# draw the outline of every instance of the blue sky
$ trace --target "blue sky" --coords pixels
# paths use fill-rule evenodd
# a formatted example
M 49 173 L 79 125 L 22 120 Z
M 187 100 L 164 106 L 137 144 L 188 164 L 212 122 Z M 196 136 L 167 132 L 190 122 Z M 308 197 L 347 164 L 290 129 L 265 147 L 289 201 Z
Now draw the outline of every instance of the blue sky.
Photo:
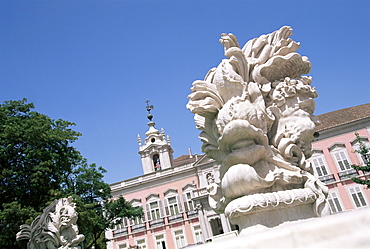
M 155 108 L 152 112 L 157 130 L 163 127 L 170 136 L 175 158 L 187 153 L 188 148 L 199 155 L 201 144 L 193 120 L 193 116 L 185 107 L 192 82 L 198 79 L 203 79 L 207 72 L 225 58 L 222 47 L 218 40 L 221 33 L 234 33 L 243 46 L 248 40 L 276 30 L 285 25 L 293 27 L 293 40 L 301 42 L 300 54 L 308 56 L 312 64 L 311 76 L 319 94 L 315 113 L 319 114 L 369 102 L 370 36 L 370 1 L 267 1 L 261 0 L 229 1 L 205 0 L 187 1 L 6 1 L 0 0 L 0 102 L 25 98 L 36 105 L 36 110 L 55 119 L 60 118 L 77 123 L 74 129 L 84 134 L 74 145 L 90 163 L 97 163 L 108 170 L 105 179 L 109 184 L 142 174 L 140 157 L 138 153 L 137 133 L 143 137 L 148 128 L 144 100 L 149 99 Z

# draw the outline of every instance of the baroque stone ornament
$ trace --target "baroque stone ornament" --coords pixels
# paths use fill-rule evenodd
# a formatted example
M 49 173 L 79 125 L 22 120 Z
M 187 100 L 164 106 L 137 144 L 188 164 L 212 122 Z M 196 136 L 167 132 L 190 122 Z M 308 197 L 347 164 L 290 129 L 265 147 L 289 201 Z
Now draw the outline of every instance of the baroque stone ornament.
M 75 205 L 72 200 L 72 197 L 56 199 L 53 203 L 43 210 L 43 214 L 39 215 L 32 223 L 31 225 L 21 225 L 20 230 L 16 236 L 17 240 L 28 240 L 27 249 L 80 249 L 81 247 L 77 245 L 84 240 L 84 235 L 79 235 L 77 224 L 76 224 L 78 216 L 75 210 Z
M 211 207 L 218 213 L 225 213 L 232 223 L 237 224 L 243 233 L 265 227 L 274 227 L 288 221 L 317 217 L 328 213 L 325 201 L 328 190 L 313 174 L 312 166 L 307 160 L 312 154 L 311 148 L 317 120 L 313 114 L 315 107 L 314 99 L 318 96 L 315 88 L 311 86 L 312 77 L 302 75 L 310 72 L 311 64 L 308 58 L 297 53 L 300 44 L 291 39 L 292 28 L 285 26 L 275 32 L 250 40 L 241 49 L 236 37 L 232 34 L 222 34 L 220 41 L 224 48 L 226 58 L 217 67 L 210 70 L 204 80 L 198 80 L 193 83 L 187 108 L 193 112 L 196 126 L 201 132 L 199 136 L 203 144 L 202 149 L 208 156 L 220 163 L 220 182 L 212 185 L 209 198 Z

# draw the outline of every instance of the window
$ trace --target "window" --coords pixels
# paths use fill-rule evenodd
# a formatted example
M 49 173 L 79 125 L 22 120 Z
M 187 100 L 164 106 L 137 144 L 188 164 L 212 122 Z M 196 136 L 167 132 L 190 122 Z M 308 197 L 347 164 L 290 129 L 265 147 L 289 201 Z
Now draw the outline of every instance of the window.
M 155 237 L 156 249 L 166 249 L 166 245 L 164 237 L 164 235 L 158 235 L 156 236 Z
M 153 156 L 154 170 L 157 171 L 161 170 L 161 165 L 160 161 L 159 156 L 160 155 L 156 154 Z
M 122 244 L 121 244 L 117 247 L 120 249 L 127 249 L 128 248 L 126 243 Z
M 195 243 L 203 242 L 203 237 L 200 225 L 196 226 L 195 225 L 193 229 L 194 231 L 194 239 Z
M 328 175 L 328 172 L 325 160 L 323 155 L 321 156 L 316 156 L 312 158 L 311 159 L 312 162 L 314 167 L 315 171 L 319 177 L 320 177 Z
M 167 198 L 167 203 L 168 205 L 166 211 L 167 209 L 167 214 L 172 216 L 178 214 L 179 214 L 179 208 L 178 201 L 176 197 L 179 197 L 177 196 L 172 196 L 174 197 Z
M 361 138 L 361 140 L 360 141 L 356 140 L 352 143 L 353 145 L 354 150 L 355 150 L 358 157 L 361 165 L 365 165 L 369 162 L 370 158 L 370 151 L 367 151 L 367 154 L 364 155 L 358 152 L 359 151 L 360 151 L 363 149 L 370 148 L 370 145 L 368 140 L 366 139 L 368 138 Z
M 186 245 L 185 240 L 185 238 L 182 230 L 179 230 L 174 232 L 176 245 L 176 248 L 179 249 L 185 246 Z
M 153 202 L 149 204 L 150 206 L 150 210 L 151 218 L 154 219 L 159 219 L 160 217 L 160 211 L 158 202 Z
M 334 160 L 335 160 L 338 167 L 339 171 L 344 171 L 350 169 L 352 169 L 350 165 L 352 165 L 351 164 L 348 158 L 347 154 L 345 150 L 340 150 L 342 151 L 337 151 L 332 153 Z
M 367 202 L 364 195 L 361 187 L 357 185 L 356 186 L 348 188 L 348 191 L 351 197 L 352 201 L 353 205 L 354 203 L 355 208 L 359 208 L 367 206 Z
M 341 203 L 339 199 L 339 196 L 336 191 L 332 191 L 330 192 L 329 192 L 327 200 L 332 213 L 337 213 L 343 211 L 343 209 Z
M 159 219 L 163 217 L 163 213 L 162 204 L 161 200 L 156 200 L 158 201 L 151 202 L 147 204 L 147 212 L 148 220 L 155 220 Z
M 142 240 L 137 240 L 136 244 L 137 242 L 137 247 L 135 248 L 140 249 L 146 249 L 147 248 L 146 244 L 145 239 L 140 239 Z
M 194 204 L 192 200 L 192 193 L 190 192 L 186 192 L 188 193 L 183 194 L 183 197 L 185 206 L 185 210 L 188 211 L 192 211 L 196 208 L 194 208 Z
M 130 224 L 132 225 L 136 225 L 144 223 L 144 222 L 143 218 L 135 217 L 130 219 Z
M 129 225 L 136 225 L 144 223 L 144 220 L 145 219 L 136 217 L 134 218 L 129 219 Z M 130 203 L 134 208 L 138 207 L 142 208 L 142 204 L 140 199 L 134 199 L 130 201 Z
M 125 218 L 123 218 L 121 223 L 115 225 L 115 230 L 117 230 L 125 228 L 127 225 L 127 219 Z

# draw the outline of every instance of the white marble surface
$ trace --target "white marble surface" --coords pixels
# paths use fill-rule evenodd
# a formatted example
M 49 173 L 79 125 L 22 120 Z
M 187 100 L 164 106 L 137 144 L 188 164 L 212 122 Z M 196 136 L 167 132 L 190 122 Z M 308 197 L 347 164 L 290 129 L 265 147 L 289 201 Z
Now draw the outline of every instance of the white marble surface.
M 25 224 L 20 226 L 21 231 L 16 234 L 16 238 L 18 241 L 25 240 L 27 241 L 27 249 L 44 249 L 48 248 L 69 249 L 81 249 L 79 245 L 85 238 L 85 236 L 79 233 L 77 225 L 78 214 L 75 210 L 75 204 L 73 201 L 72 197 L 56 199 L 54 202 L 44 209 L 42 214 L 35 218 L 35 220 L 29 225 Z
M 223 239 L 219 237 L 211 242 L 193 248 L 200 249 L 226 249 L 230 248 L 237 249 L 246 248 L 250 249 L 257 248 L 370 248 L 370 238 L 369 234 L 370 228 L 370 208 L 351 211 L 323 217 L 287 223 L 280 226 L 251 234 L 240 235 L 236 237 L 227 236 Z

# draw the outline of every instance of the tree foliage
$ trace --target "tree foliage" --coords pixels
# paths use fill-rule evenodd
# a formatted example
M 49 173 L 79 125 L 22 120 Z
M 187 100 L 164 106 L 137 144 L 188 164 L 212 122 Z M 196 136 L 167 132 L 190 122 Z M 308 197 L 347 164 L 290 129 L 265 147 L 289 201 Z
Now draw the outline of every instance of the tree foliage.
M 117 201 L 109 201 L 110 195 L 110 187 L 103 180 L 105 171 L 102 167 L 98 167 L 94 164 L 89 165 L 79 152 L 71 145 L 81 134 L 70 128 L 76 124 L 60 119 L 56 120 L 32 110 L 35 106 L 24 99 L 17 101 L 6 101 L 0 105 L 0 191 L 1 195 L 0 202 L 0 248 L 16 248 L 20 246 L 14 241 L 20 225 L 25 223 L 30 224 L 35 217 L 55 199 L 72 195 L 77 205 L 76 209 L 79 213 L 79 219 L 78 223 L 80 232 L 86 235 L 85 248 L 89 248 L 95 243 L 95 249 L 104 248 L 104 244 L 97 245 L 98 240 L 102 241 L 104 230 L 110 226 L 114 221 L 124 216 L 141 216 L 142 210 L 134 209 L 122 198 Z M 128 210 L 116 212 L 116 209 Z
M 355 133 L 356 137 L 356 140 L 359 144 L 359 149 L 356 150 L 356 152 L 360 154 L 365 165 L 351 165 L 352 168 L 356 170 L 360 170 L 364 172 L 365 173 L 370 173 L 370 149 L 361 139 L 361 138 L 358 133 Z M 354 177 L 350 179 L 352 179 L 355 182 L 367 186 L 367 188 L 370 188 L 370 180 L 363 179 Z

